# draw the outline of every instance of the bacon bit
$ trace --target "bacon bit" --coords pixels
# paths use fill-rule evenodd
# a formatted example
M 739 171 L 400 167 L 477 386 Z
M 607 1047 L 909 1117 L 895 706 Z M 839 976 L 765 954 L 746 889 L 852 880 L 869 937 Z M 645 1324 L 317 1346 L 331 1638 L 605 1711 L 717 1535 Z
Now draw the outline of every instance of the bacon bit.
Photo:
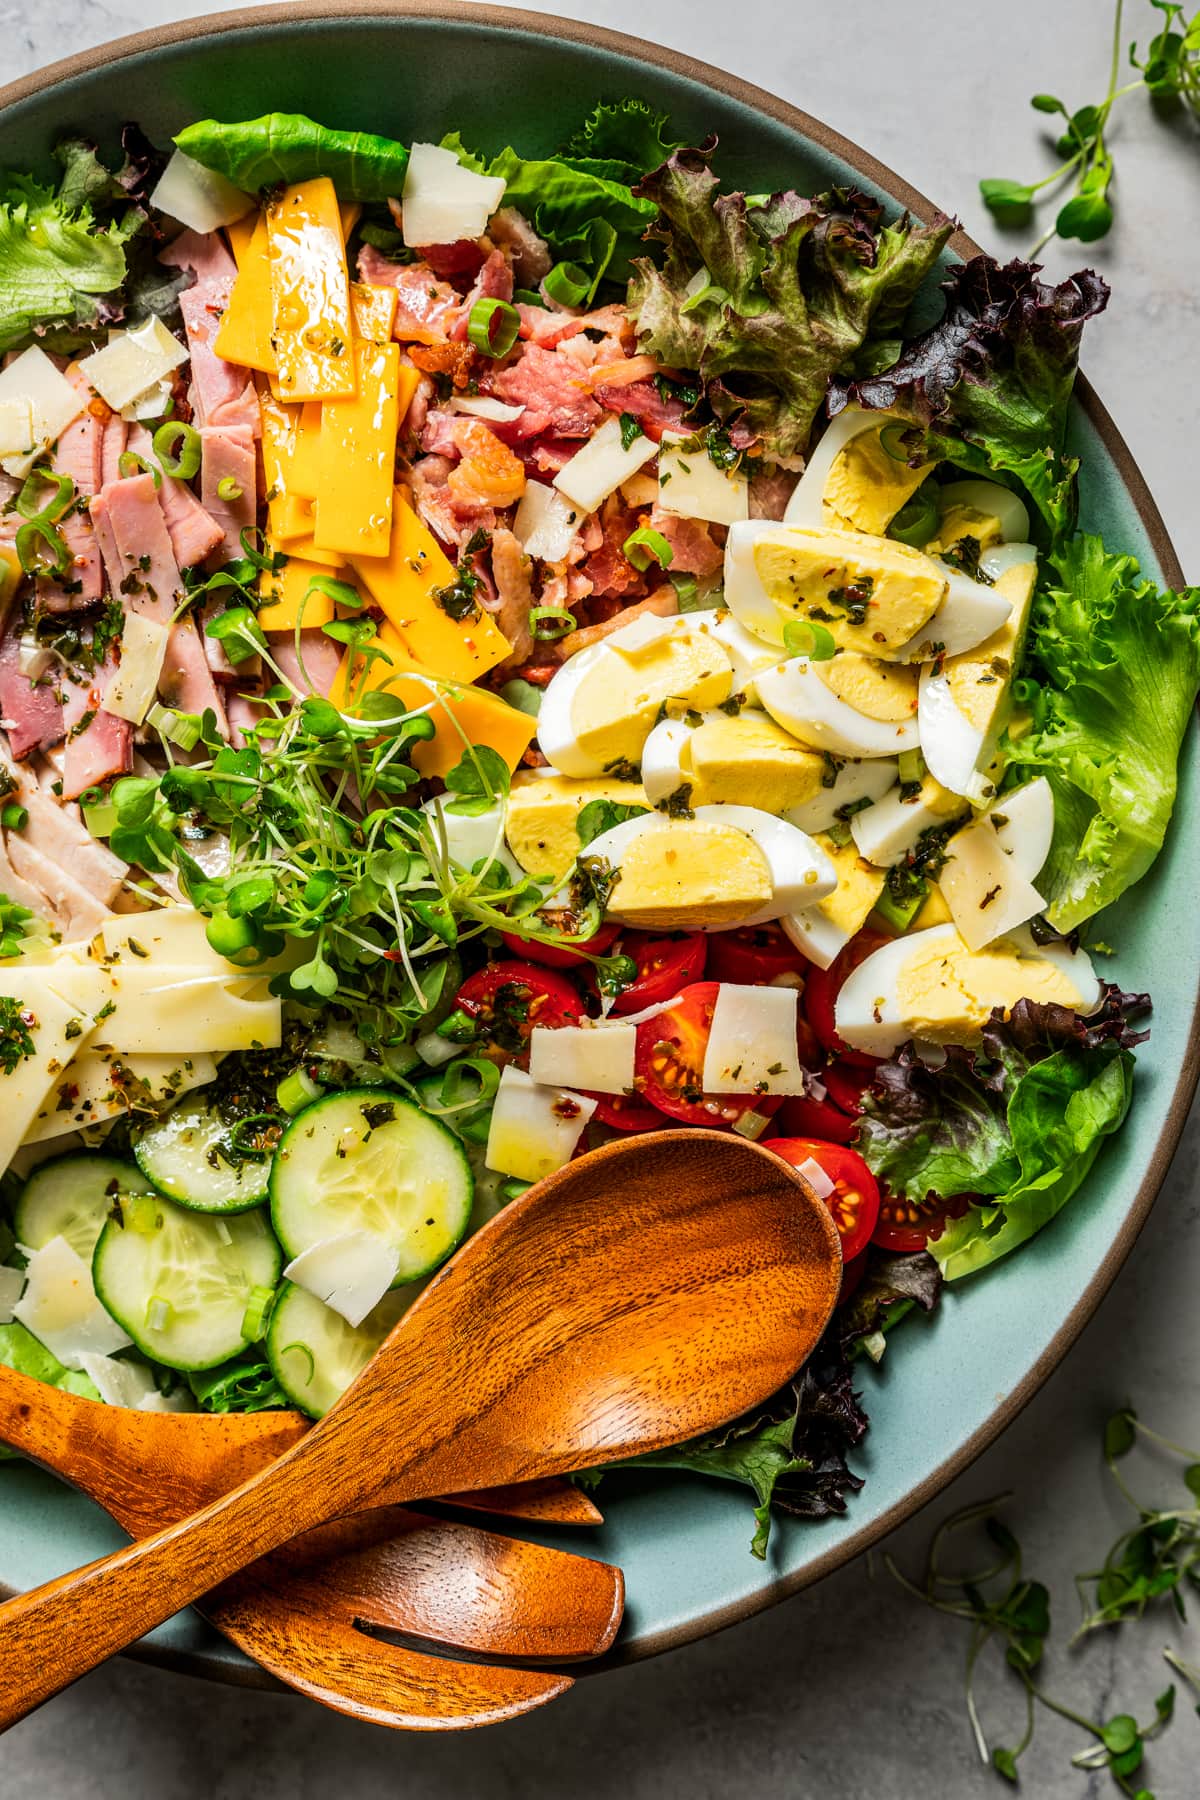
M 456 500 L 477 506 L 504 507 L 519 499 L 525 489 L 526 475 L 522 461 L 479 419 L 465 418 L 455 422 L 454 435 L 462 460 L 449 474 L 447 486 Z
M 519 677 L 531 685 L 543 688 L 548 685 L 556 671 L 556 665 L 533 664 L 525 663 L 520 666 L 516 672 Z
M 469 344 L 445 342 L 428 346 L 412 345 L 409 350 L 409 356 L 414 366 L 426 373 L 434 375 L 441 374 L 450 376 L 456 390 L 465 390 L 469 384 L 471 363 L 473 351 Z
M 563 1095 L 552 1104 L 551 1110 L 559 1117 L 565 1120 L 573 1119 L 579 1116 L 581 1108 L 578 1102 L 569 1096 Z

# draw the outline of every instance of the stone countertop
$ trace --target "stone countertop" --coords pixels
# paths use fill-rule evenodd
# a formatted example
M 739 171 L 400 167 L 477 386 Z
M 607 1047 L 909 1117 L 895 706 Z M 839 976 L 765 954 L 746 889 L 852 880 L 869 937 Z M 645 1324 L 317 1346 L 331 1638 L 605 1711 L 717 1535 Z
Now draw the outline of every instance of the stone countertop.
M 811 1591 L 715 1638 L 643 1665 L 582 1681 L 563 1702 L 502 1729 L 437 1739 L 375 1733 L 285 1697 L 225 1689 L 124 1661 L 97 1673 L 9 1735 L 0 1754 L 2 1800 L 347 1800 L 537 1799 L 585 1793 L 597 1800 L 715 1799 L 733 1792 L 830 1800 L 921 1800 L 928 1792 L 963 1800 L 1005 1791 L 978 1763 L 961 1701 L 964 1628 L 911 1602 L 882 1571 L 861 1560 Z M 974 181 L 986 173 L 1027 178 L 1045 167 L 1028 94 L 1047 87 L 1077 105 L 1105 90 L 1110 9 L 1096 0 L 1008 0 L 1004 8 L 965 6 L 961 0 L 813 0 L 788 8 L 773 0 L 577 0 L 562 11 L 657 39 L 766 86 L 842 130 L 962 219 L 973 236 L 1000 254 L 1026 247 L 997 233 L 978 202 Z M 1065 1651 L 1077 1614 L 1072 1574 L 1094 1566 L 1129 1518 L 1101 1469 L 1098 1433 L 1109 1410 L 1128 1400 L 1169 1436 L 1200 1444 L 1200 1372 L 1193 1339 L 1200 1252 L 1193 1173 L 1200 1142 L 1194 1117 L 1152 1219 L 1115 1288 L 1066 1360 L 1003 1440 L 887 1546 L 907 1568 L 917 1564 L 931 1529 L 952 1509 L 1011 1488 L 1007 1516 L 1025 1545 L 1029 1569 L 1050 1581 L 1059 1624 L 1045 1677 L 1049 1689 L 1092 1717 L 1126 1709 L 1145 1719 L 1166 1681 L 1164 1641 L 1200 1660 L 1200 1633 L 1176 1630 L 1165 1615 Z M 1200 344 L 1200 146 L 1188 121 L 1160 122 L 1139 96 L 1116 116 L 1118 226 L 1101 245 L 1053 249 L 1045 261 L 1056 276 L 1088 261 L 1114 281 L 1114 302 L 1088 333 L 1084 366 L 1139 459 L 1187 569 L 1200 569 L 1200 511 L 1195 504 L 1195 356 Z M 44 0 L 28 8 L 0 0 L 0 76 L 7 80 L 77 48 L 193 11 L 170 0 Z M 1077 1729 L 1044 1713 L 1021 1772 L 1024 1792 L 1053 1800 L 1087 1800 L 1116 1791 L 1108 1777 L 1073 1771 L 1069 1757 L 1087 1741 Z M 1161 1800 L 1193 1800 L 1200 1789 L 1200 1726 L 1182 1693 L 1179 1719 L 1152 1753 L 1144 1777 Z M 987 1720 L 1001 1743 L 1020 1735 L 1019 1698 L 994 1666 L 980 1683 Z M 1155 29 L 1146 0 L 1129 0 L 1125 37 Z M 1166 1472 L 1149 1463 L 1143 1473 L 1151 1492 Z M 937 105 L 917 97 L 935 76 Z

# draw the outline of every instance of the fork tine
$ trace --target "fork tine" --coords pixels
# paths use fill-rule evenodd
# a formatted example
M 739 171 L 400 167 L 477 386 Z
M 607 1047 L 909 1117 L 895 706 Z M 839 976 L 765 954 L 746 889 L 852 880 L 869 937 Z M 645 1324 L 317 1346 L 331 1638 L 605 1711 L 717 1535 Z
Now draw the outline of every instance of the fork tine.
M 292 1582 L 279 1589 L 245 1575 L 204 1603 L 204 1610 L 221 1631 L 263 1667 L 302 1694 L 352 1718 L 399 1730 L 458 1730 L 503 1722 L 548 1703 L 573 1686 L 571 1677 L 556 1673 L 461 1662 L 428 1655 L 367 1636 L 344 1617 L 324 1611 L 320 1587 Z
M 391 1508 L 332 1522 L 281 1550 L 253 1571 L 257 1582 L 269 1581 L 301 1606 L 316 1606 L 324 1613 L 404 1633 L 452 1649 L 472 1650 L 507 1659 L 569 1661 L 598 1656 L 610 1647 L 620 1624 L 624 1600 L 622 1573 L 612 1565 L 461 1524 Z

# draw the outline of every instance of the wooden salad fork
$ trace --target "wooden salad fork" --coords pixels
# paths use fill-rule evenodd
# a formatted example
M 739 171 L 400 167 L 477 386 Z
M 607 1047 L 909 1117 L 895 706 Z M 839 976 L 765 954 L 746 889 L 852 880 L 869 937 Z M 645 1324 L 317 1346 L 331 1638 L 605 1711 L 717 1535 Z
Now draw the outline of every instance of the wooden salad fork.
M 198 1604 L 206 1617 L 245 1653 L 283 1681 L 334 1709 L 393 1728 L 454 1729 L 502 1721 L 554 1699 L 573 1684 L 562 1671 L 511 1669 L 427 1654 L 368 1635 L 386 1629 L 448 1649 L 513 1660 L 565 1663 L 602 1654 L 612 1644 L 624 1608 L 621 1572 L 606 1564 L 382 1504 L 377 1510 L 314 1531 Z M 214 1416 L 147 1413 L 106 1406 L 47 1386 L 0 1365 L 0 1440 L 84 1491 L 134 1536 L 145 1536 L 209 1503 L 300 1441 L 310 1424 L 297 1413 Z M 553 1481 L 461 1497 L 458 1505 L 537 1523 L 589 1525 L 602 1518 L 588 1497 L 566 1483 Z
M 758 1404 L 793 1374 L 817 1343 L 837 1299 L 842 1262 L 836 1225 L 806 1182 L 773 1154 L 730 1134 L 666 1131 L 650 1139 L 615 1141 L 550 1175 L 467 1242 L 409 1308 L 366 1369 L 321 1423 L 265 1470 L 193 1516 L 0 1607 L 0 1725 L 8 1725 L 193 1600 L 300 1535 L 388 1496 L 395 1502 L 542 1478 L 664 1447 L 717 1426 Z

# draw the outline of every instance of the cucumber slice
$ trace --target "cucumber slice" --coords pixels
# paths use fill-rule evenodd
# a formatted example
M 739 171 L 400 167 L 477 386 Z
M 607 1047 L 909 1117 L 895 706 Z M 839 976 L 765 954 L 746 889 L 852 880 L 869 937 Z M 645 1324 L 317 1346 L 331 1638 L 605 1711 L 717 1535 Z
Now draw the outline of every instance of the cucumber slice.
M 147 1231 L 109 1221 L 94 1250 L 93 1277 L 98 1298 L 147 1357 L 177 1370 L 206 1370 L 223 1362 L 248 1347 L 242 1328 L 254 1288 L 275 1288 L 281 1272 L 281 1254 L 262 1214 L 249 1213 L 223 1218 L 208 1217 L 161 1200 L 153 1227 Z
M 60 1235 L 84 1261 L 89 1262 L 117 1195 L 148 1192 L 148 1183 L 135 1163 L 99 1153 L 73 1152 L 42 1163 L 28 1179 L 15 1205 L 13 1229 L 18 1244 L 37 1251 Z
M 468 1229 L 474 1183 L 463 1147 L 453 1133 L 400 1095 L 382 1089 L 359 1089 L 321 1098 L 294 1118 L 281 1138 L 272 1167 L 270 1188 L 272 1223 L 289 1260 L 322 1241 L 356 1229 L 370 1231 L 397 1249 L 399 1261 L 394 1289 L 433 1271 L 452 1253 Z
M 352 1327 L 337 1313 L 296 1284 L 285 1281 L 275 1302 L 266 1339 L 266 1352 L 275 1380 L 291 1402 L 311 1417 L 321 1418 L 356 1378 L 425 1284 L 414 1283 L 389 1293 L 357 1328 Z
M 173 1108 L 165 1117 L 144 1131 L 132 1148 L 140 1168 L 152 1187 L 185 1208 L 206 1213 L 237 1213 L 263 1203 L 267 1195 L 271 1160 L 229 1160 L 231 1125 L 201 1098 L 190 1098 Z

